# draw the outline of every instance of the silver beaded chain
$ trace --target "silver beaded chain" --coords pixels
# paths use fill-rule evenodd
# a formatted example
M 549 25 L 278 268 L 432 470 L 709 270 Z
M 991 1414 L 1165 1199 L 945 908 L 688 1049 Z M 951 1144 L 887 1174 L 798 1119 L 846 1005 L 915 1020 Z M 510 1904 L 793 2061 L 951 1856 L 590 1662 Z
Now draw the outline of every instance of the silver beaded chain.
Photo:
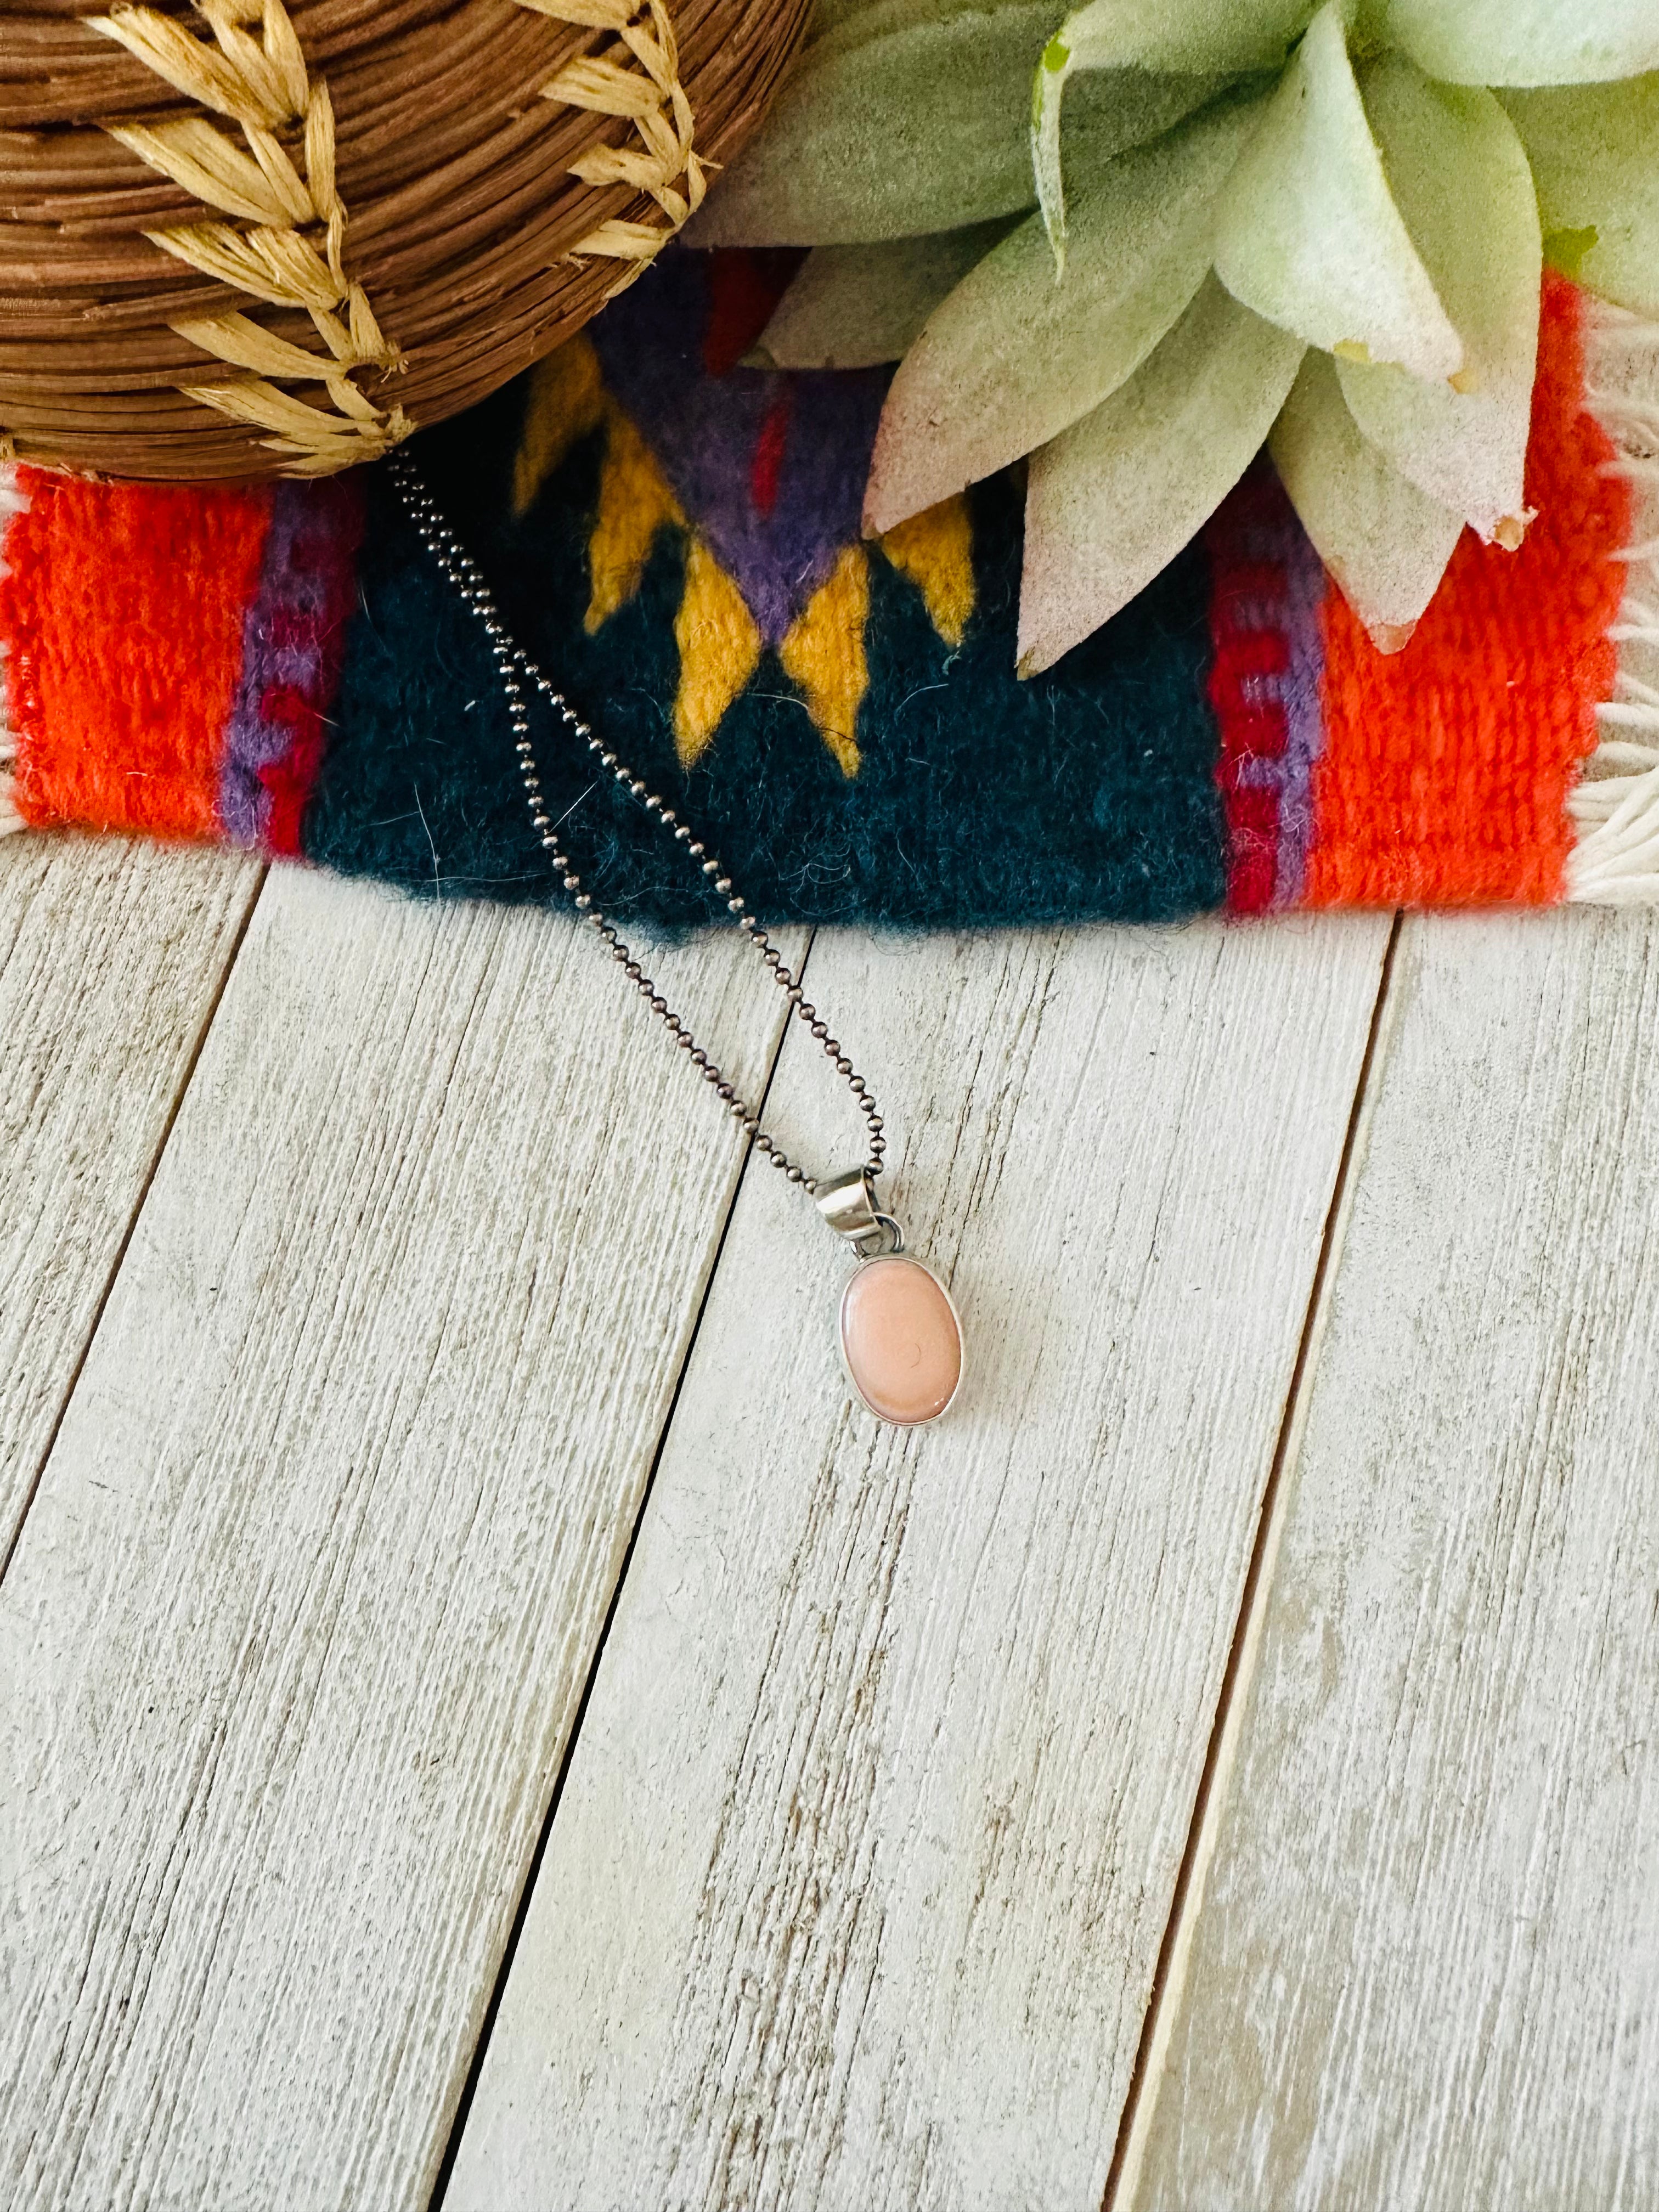
M 667 805 L 606 747 L 510 633 L 479 568 L 460 544 L 405 450 L 392 454 L 388 465 L 404 507 L 427 550 L 483 628 L 501 678 L 521 776 L 538 839 L 578 912 L 605 943 L 614 959 L 757 1148 L 793 1183 L 817 1199 L 820 1182 L 789 1158 L 659 991 L 614 927 L 595 906 L 561 847 L 556 827 L 547 814 L 531 735 L 526 683 L 532 684 L 617 781 L 666 827 L 710 881 L 781 990 L 847 1084 L 866 1120 L 869 1151 L 863 1173 L 873 1182 L 882 1173 L 885 1148 L 884 1125 L 873 1096 L 733 885 L 720 863 Z

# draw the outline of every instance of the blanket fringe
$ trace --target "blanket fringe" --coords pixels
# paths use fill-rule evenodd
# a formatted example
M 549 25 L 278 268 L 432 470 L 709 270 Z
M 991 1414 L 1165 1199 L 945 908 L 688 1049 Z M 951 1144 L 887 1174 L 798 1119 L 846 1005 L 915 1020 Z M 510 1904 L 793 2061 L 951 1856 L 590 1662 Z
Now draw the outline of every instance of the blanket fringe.
M 17 741 L 7 719 L 9 688 L 5 668 L 6 647 L 3 637 L 0 635 L 0 836 L 27 827 L 15 802 Z M 6 535 L 13 518 L 27 506 L 27 499 L 20 488 L 15 464 L 0 462 L 0 582 L 7 573 L 4 557 Z
M 1567 803 L 1579 835 L 1565 868 L 1565 896 L 1569 900 L 1606 904 L 1659 904 L 1659 325 L 1622 309 L 1600 304 L 1592 310 L 1588 329 L 1592 379 L 1586 397 L 1620 455 L 1610 465 L 1632 489 L 1632 541 L 1622 555 L 1629 580 L 1619 621 L 1607 634 L 1619 648 L 1619 671 L 1613 696 L 1596 708 L 1601 738 Z

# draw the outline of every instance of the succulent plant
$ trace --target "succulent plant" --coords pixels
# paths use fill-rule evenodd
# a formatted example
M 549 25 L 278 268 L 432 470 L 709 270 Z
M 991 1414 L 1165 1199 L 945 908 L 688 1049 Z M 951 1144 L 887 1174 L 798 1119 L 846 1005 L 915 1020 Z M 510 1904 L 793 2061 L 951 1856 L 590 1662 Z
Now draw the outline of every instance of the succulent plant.
M 811 41 L 765 131 L 704 210 L 699 242 L 813 247 L 761 343 L 780 367 L 853 366 L 898 359 L 871 468 L 865 526 L 880 532 L 1022 456 L 1029 458 L 1019 647 L 1021 672 L 1042 670 L 1127 603 L 1194 534 L 1266 441 L 1313 544 L 1380 645 L 1399 647 L 1430 600 L 1463 527 L 1512 548 L 1527 527 L 1522 485 L 1544 258 L 1638 314 L 1659 318 L 1659 0 L 1095 0 L 1060 21 L 1051 0 L 822 0 Z

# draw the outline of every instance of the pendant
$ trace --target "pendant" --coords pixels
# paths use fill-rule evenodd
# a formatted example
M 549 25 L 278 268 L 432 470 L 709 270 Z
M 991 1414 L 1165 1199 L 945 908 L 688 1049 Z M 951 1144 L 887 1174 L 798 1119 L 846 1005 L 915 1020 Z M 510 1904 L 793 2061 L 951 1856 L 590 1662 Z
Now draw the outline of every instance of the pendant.
M 894 1218 L 878 1210 L 866 1171 L 859 1170 L 819 1186 L 816 1201 L 829 1224 L 852 1244 L 859 1261 L 840 1299 L 839 1333 L 843 1364 L 854 1392 L 868 1410 L 890 1425 L 907 1427 L 933 1422 L 946 1411 L 957 1392 L 963 1371 L 963 1347 L 959 1318 L 947 1289 L 926 1265 L 904 1252 L 902 1232 Z

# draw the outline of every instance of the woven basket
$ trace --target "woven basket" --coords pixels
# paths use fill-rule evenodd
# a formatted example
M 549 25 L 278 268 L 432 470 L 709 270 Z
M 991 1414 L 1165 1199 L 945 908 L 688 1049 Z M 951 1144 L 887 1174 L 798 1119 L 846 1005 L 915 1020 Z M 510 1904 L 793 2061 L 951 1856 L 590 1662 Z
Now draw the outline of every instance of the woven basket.
M 0 453 L 82 471 L 158 480 L 328 474 L 479 399 L 554 345 L 635 276 L 701 201 L 707 179 L 754 125 L 802 33 L 811 0 L 179 0 L 99 10 L 96 0 L 0 0 Z

